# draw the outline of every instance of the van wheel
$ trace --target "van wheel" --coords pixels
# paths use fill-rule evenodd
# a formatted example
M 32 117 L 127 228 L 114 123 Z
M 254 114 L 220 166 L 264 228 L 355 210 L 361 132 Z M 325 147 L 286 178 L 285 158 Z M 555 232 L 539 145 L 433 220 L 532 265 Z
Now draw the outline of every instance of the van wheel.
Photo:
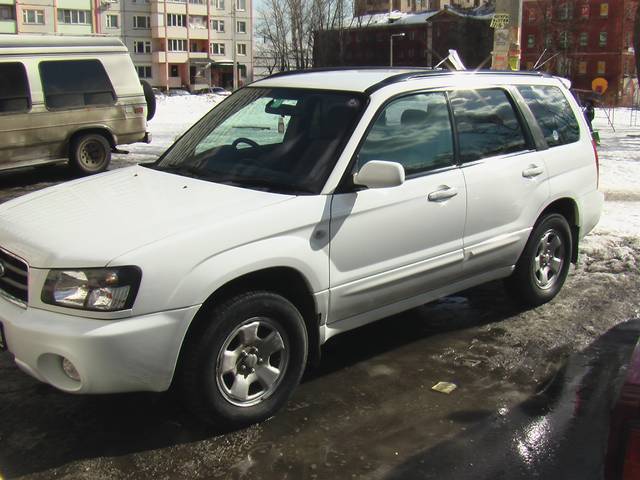
M 147 81 L 141 80 L 140 82 L 143 88 L 143 94 L 144 92 L 145 99 L 147 106 L 147 114 L 146 118 L 148 122 L 150 120 L 155 116 L 156 110 L 156 100 L 155 95 L 151 86 Z
M 571 261 L 572 243 L 572 237 L 569 225 L 564 216 L 557 214 L 550 214 L 541 218 L 533 230 L 512 276 L 505 281 L 506 288 L 519 302 L 526 306 L 535 307 L 543 304 L 554 298 L 559 292 L 567 277 Z
M 205 422 L 221 429 L 234 429 L 264 420 L 275 414 L 286 402 L 301 379 L 306 362 L 308 349 L 307 334 L 303 318 L 294 305 L 282 296 L 264 291 L 258 291 L 235 296 L 209 311 L 202 312 L 207 316 L 203 327 L 192 334 L 184 352 L 178 379 L 186 406 L 198 417 Z
M 82 175 L 88 175 L 98 173 L 107 169 L 111 159 L 111 146 L 109 142 L 103 135 L 91 133 L 78 136 L 72 142 L 70 152 L 70 160 L 72 168 Z

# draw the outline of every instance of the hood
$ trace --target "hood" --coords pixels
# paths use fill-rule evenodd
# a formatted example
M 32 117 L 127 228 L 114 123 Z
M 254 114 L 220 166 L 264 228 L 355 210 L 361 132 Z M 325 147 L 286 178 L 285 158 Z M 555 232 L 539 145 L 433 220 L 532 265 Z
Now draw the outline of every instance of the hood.
M 24 196 L 0 205 L 0 246 L 27 260 L 31 267 L 42 268 L 98 267 L 107 265 L 109 261 L 125 253 L 195 227 L 218 223 L 295 197 L 218 184 L 136 166 L 112 171 L 100 175 L 62 184 Z

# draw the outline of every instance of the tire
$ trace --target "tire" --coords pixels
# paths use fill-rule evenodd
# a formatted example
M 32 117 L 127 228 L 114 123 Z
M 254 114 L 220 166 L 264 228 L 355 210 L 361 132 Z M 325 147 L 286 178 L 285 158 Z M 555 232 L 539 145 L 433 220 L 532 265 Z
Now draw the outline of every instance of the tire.
M 505 282 L 508 291 L 523 305 L 529 307 L 535 307 L 550 301 L 558 294 L 566 279 L 570 266 L 572 254 L 572 234 L 568 223 L 564 216 L 557 214 L 549 214 L 541 218 L 534 228 L 528 240 L 524 250 L 516 265 L 514 273 Z
M 70 163 L 73 169 L 78 173 L 82 175 L 89 175 L 101 172 L 106 170 L 111 160 L 111 146 L 109 142 L 103 135 L 94 133 L 78 135 L 71 143 L 70 150 Z
M 282 296 L 264 291 L 258 291 L 238 295 L 203 313 L 207 317 L 200 319 L 207 322 L 191 334 L 183 352 L 179 375 L 180 392 L 188 409 L 201 420 L 221 430 L 235 429 L 264 420 L 274 415 L 287 401 L 302 377 L 306 363 L 308 348 L 307 334 L 303 318 L 294 305 Z
M 147 121 L 151 120 L 155 116 L 156 110 L 156 100 L 155 95 L 151 86 L 147 81 L 141 80 L 140 82 L 142 86 L 145 99 L 147 106 L 147 118 L 146 116 Z

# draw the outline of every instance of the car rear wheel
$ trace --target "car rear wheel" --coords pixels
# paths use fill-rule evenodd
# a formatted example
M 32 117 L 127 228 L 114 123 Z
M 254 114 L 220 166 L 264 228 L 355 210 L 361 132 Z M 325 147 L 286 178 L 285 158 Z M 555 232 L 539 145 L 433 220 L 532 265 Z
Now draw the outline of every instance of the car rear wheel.
M 155 95 L 151 86 L 147 81 L 141 79 L 141 85 L 142 85 L 146 103 L 147 105 L 147 115 L 146 117 L 147 121 L 151 120 L 155 116 L 156 110 L 156 100 Z
M 564 216 L 557 214 L 550 214 L 543 217 L 536 225 L 533 230 L 512 276 L 505 281 L 506 286 L 510 293 L 523 305 L 534 307 L 546 303 L 556 296 L 565 282 L 571 262 L 572 242 L 571 230 Z
M 188 408 L 200 419 L 218 428 L 227 429 L 237 428 L 261 421 L 275 414 L 287 401 L 303 374 L 307 356 L 307 334 L 303 318 L 294 305 L 282 296 L 264 291 L 257 291 L 236 296 L 207 312 L 203 312 L 205 324 L 192 333 L 187 341 L 179 373 L 182 395 Z
M 102 134 L 90 133 L 77 136 L 72 142 L 70 152 L 70 161 L 72 168 L 82 175 L 88 175 L 98 173 L 107 169 L 111 159 L 111 146 L 109 142 Z

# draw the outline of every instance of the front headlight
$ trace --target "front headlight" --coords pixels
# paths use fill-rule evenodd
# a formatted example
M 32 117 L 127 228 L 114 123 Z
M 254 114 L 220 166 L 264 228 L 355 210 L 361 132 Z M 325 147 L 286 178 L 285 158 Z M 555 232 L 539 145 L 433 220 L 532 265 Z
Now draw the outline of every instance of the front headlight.
M 41 296 L 41 300 L 48 304 L 71 308 L 99 311 L 114 311 L 132 308 L 141 280 L 141 271 L 138 267 L 128 266 L 126 267 L 102 268 L 95 268 L 74 270 L 54 269 L 49 271 Z

